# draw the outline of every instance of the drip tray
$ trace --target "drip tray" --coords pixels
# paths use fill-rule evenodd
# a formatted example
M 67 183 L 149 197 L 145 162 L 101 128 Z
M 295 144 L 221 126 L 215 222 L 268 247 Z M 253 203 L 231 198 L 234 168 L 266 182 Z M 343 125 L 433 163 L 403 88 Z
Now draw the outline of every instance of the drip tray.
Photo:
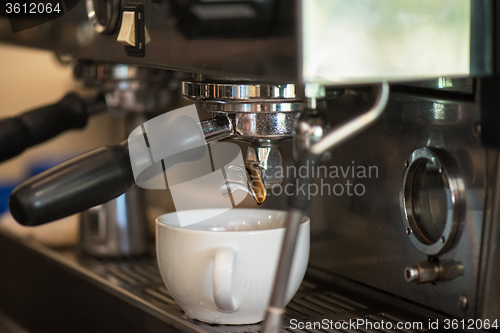
M 117 331 L 118 327 L 123 331 L 165 332 L 166 327 L 171 331 L 222 333 L 254 333 L 260 330 L 260 324 L 231 326 L 225 325 L 211 325 L 187 318 L 164 286 L 154 256 L 123 260 L 99 260 L 83 255 L 76 249 L 53 250 L 37 243 L 22 242 L 0 233 L 0 266 L 6 274 L 0 274 L 0 308 L 34 331 L 62 331 L 82 320 L 82 331 Z M 428 310 L 313 267 L 309 267 L 306 277 L 294 298 L 287 307 L 283 332 L 303 333 L 344 332 L 412 332 L 426 330 L 428 321 L 445 318 Z M 64 318 L 47 320 L 47 313 L 64 314 Z M 357 326 L 354 330 L 348 324 L 357 320 L 363 320 L 366 326 Z M 93 322 L 84 320 L 93 314 L 100 317 Z M 5 255 L 16 252 L 18 260 Z M 327 321 L 329 326 L 313 326 Z M 421 327 L 414 325 L 418 322 L 423 323 Z

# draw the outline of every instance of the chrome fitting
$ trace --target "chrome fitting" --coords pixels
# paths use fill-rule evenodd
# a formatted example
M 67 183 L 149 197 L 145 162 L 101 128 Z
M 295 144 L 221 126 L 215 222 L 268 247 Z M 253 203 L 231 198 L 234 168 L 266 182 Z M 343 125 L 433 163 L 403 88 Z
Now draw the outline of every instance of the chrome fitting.
M 464 267 L 461 262 L 457 262 L 451 259 L 445 259 L 438 262 L 429 262 L 429 261 L 417 263 L 410 267 L 406 267 L 404 271 L 404 276 L 407 282 L 416 282 L 417 284 L 435 282 L 450 281 L 460 276 L 464 275 Z

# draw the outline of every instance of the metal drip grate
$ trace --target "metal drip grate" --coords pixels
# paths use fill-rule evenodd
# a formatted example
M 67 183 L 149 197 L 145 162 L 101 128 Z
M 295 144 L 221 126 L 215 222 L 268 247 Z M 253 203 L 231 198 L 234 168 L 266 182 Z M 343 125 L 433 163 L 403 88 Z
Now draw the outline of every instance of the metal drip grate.
M 85 257 L 80 257 L 79 260 L 82 265 L 93 273 L 115 285 L 128 289 L 137 287 L 140 288 L 147 285 L 158 284 L 163 284 L 159 270 L 155 259 L 150 257 L 130 260 L 97 260 Z
M 308 317 L 313 317 L 348 311 L 360 310 L 368 307 L 355 301 L 354 301 L 335 293 L 328 291 L 321 293 L 316 293 L 312 295 L 296 298 L 291 301 L 287 307 L 287 314 L 291 317 L 299 318 Z
M 357 298 L 326 288 L 322 286 L 305 279 L 294 298 L 286 307 L 285 322 L 282 333 L 321 333 L 344 332 L 418 332 L 424 329 L 405 328 L 404 323 L 411 324 L 414 318 L 397 315 L 398 311 L 393 311 L 373 304 L 361 298 Z M 260 324 L 234 326 L 224 325 L 211 325 L 186 318 L 183 312 L 163 284 L 155 258 L 150 257 L 130 260 L 109 260 L 103 261 L 81 256 L 77 257 L 78 264 L 124 292 L 139 298 L 142 306 L 149 307 L 154 314 L 173 322 L 185 330 L 194 332 L 223 333 L 260 333 Z M 359 326 L 355 329 L 331 328 L 293 328 L 292 320 L 308 323 L 320 322 L 325 319 L 332 323 L 350 322 L 361 319 L 368 325 Z M 391 323 L 392 329 L 383 328 L 379 329 L 372 328 L 382 323 Z M 398 323 L 402 323 L 404 326 L 398 327 Z

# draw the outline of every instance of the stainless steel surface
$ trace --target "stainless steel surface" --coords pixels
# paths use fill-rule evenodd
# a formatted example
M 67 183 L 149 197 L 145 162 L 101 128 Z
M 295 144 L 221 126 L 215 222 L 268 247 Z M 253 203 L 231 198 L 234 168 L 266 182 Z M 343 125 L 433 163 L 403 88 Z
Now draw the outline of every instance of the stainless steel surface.
M 404 179 L 404 183 L 401 195 L 403 221 L 409 238 L 418 250 L 427 255 L 436 255 L 444 252 L 453 245 L 457 232 L 463 223 L 465 208 L 465 190 L 463 180 L 456 162 L 446 151 L 434 148 L 423 147 L 415 150 L 405 164 L 407 168 Z
M 116 115 L 122 115 L 135 112 L 142 113 L 157 113 L 166 110 L 174 104 L 177 97 L 177 93 L 179 82 L 175 75 L 175 72 L 164 70 L 131 65 L 123 64 L 99 63 L 84 61 L 79 61 L 74 66 L 73 74 L 76 79 L 81 81 L 87 86 L 92 87 L 105 94 L 107 108 Z
M 402 2 L 395 0 L 301 0 L 300 5 L 301 14 L 302 68 L 304 82 L 316 82 L 324 84 L 370 83 L 388 80 L 393 82 L 409 79 L 415 80 L 445 76 L 467 76 L 472 74 L 471 55 L 471 0 L 411 0 Z
M 498 234 L 484 229 L 483 221 L 490 221 L 489 228 L 497 224 L 495 220 L 486 219 L 484 214 L 497 204 L 485 202 L 487 184 L 493 188 L 495 183 L 486 173 L 486 155 L 475 130 L 480 118 L 479 105 L 469 102 L 445 102 L 405 95 L 392 94 L 385 112 L 373 126 L 332 151 L 332 159 L 326 165 L 327 173 L 322 172 L 318 184 L 320 189 L 336 185 L 345 187 L 346 182 L 363 187 L 366 191 L 361 195 L 336 195 L 325 190 L 314 197 L 310 213 L 312 223 L 310 265 L 324 269 L 384 291 L 400 296 L 442 312 L 461 318 L 481 318 L 486 312 L 490 318 L 498 317 L 496 285 L 492 274 L 497 267 L 498 255 L 490 245 Z M 405 163 L 412 152 L 422 147 L 446 150 L 455 161 L 463 178 L 465 207 L 462 229 L 458 230 L 455 241 L 447 251 L 439 255 L 439 261 L 449 259 L 463 263 L 464 275 L 451 281 L 440 282 L 435 285 L 407 283 L 403 275 L 405 267 L 427 260 L 428 256 L 419 251 L 409 239 L 401 213 L 401 200 L 400 193 L 404 184 L 404 176 L 407 170 Z M 330 122 L 352 118 L 354 114 L 371 106 L 362 93 L 348 93 L 333 102 L 335 112 L 325 112 Z M 457 305 L 460 296 L 467 297 L 469 306 L 465 309 Z M 488 286 L 479 286 L 480 293 L 477 287 L 483 277 L 491 282 Z M 482 251 L 488 251 L 488 263 L 483 262 L 481 255 Z M 443 110 L 442 117 L 436 117 L 436 110 Z M 487 278 L 481 272 L 480 267 L 484 267 Z M 284 156 L 290 153 L 290 148 L 284 150 Z M 489 166 L 493 172 L 497 172 L 497 167 Z M 486 296 L 487 289 L 493 296 Z M 486 245 L 486 238 L 492 242 Z
M 113 63 L 102 63 L 90 61 L 79 61 L 75 64 L 73 72 L 76 78 L 83 80 L 88 86 L 100 86 L 98 87 L 109 85 L 112 89 L 119 83 L 121 82 L 122 86 L 128 82 L 136 82 L 136 85 L 147 84 L 153 82 L 159 84 L 167 81 L 172 78 L 172 72 L 160 69 L 127 64 Z
M 328 131 L 330 126 L 323 112 L 316 109 L 308 109 L 298 118 L 294 136 L 293 137 L 293 155 L 295 160 L 298 160 L 302 153 L 310 149 L 311 145 L 319 141 Z M 328 159 L 327 155 L 324 159 Z M 325 156 L 328 153 L 324 153 Z
M 436 79 L 412 82 L 402 83 L 410 86 L 415 87 L 430 89 L 437 89 L 443 91 L 448 91 L 461 93 L 468 94 L 472 94 L 474 91 L 474 80 L 471 78 L 459 78 L 445 77 L 441 77 Z
M 128 112 L 137 112 L 141 113 L 144 112 L 157 113 L 161 110 L 166 110 L 172 103 L 173 94 L 171 89 L 168 87 L 156 87 L 154 88 L 150 87 L 147 89 L 136 90 L 126 89 L 115 89 L 105 93 L 106 103 L 110 112 L 117 114 L 121 114 L 125 109 Z
M 241 113 L 237 113 L 230 117 L 232 121 L 236 135 L 233 139 L 239 139 L 250 142 L 268 141 L 277 142 L 289 139 L 291 139 L 294 130 L 295 120 L 299 117 L 300 113 L 296 112 L 257 113 L 251 113 L 243 112 Z
M 214 118 L 207 120 L 203 121 L 200 123 L 206 142 L 208 143 L 220 141 L 230 137 L 234 135 L 234 131 L 233 126 L 231 122 L 228 117 L 222 116 L 215 116 Z
M 420 273 L 418 268 L 414 267 L 406 267 L 405 270 L 404 275 L 405 273 L 405 279 L 408 281 L 406 282 L 411 282 L 418 281 L 420 278 Z
M 252 183 L 252 179 L 244 165 L 240 166 L 230 165 L 225 171 L 225 179 L 226 181 L 222 183 L 220 189 L 221 193 L 224 197 L 228 197 L 230 193 L 232 193 L 237 190 L 241 190 L 246 192 L 255 198 L 256 194 L 253 188 Z
M 244 113 L 245 112 L 269 113 L 274 112 L 297 112 L 302 111 L 304 107 L 303 103 L 298 102 L 294 103 L 269 102 L 263 103 L 262 102 L 256 103 L 237 103 L 233 104 L 227 103 L 208 103 L 205 102 L 201 103 L 196 103 L 197 108 L 204 111 L 217 113 L 240 112 Z
M 456 103 L 451 103 L 445 99 L 441 100 L 431 99 L 427 100 L 433 103 L 426 103 L 426 107 L 422 108 L 415 107 L 413 112 L 408 112 L 404 114 L 403 119 L 408 126 L 429 126 L 436 127 L 461 126 L 459 125 L 475 120 L 474 116 L 469 112 L 466 106 L 457 106 Z
M 182 93 L 185 98 L 193 100 L 206 101 L 204 102 L 226 103 L 232 100 L 240 102 L 267 102 L 275 100 L 284 103 L 291 103 L 303 100 L 300 96 L 294 84 L 274 84 L 243 82 L 196 82 L 184 81 L 182 84 Z
M 299 115 L 298 111 L 304 110 L 304 103 L 297 93 L 293 84 L 267 84 L 251 82 L 191 81 L 182 82 L 182 96 L 194 101 L 198 110 L 211 112 L 215 114 L 221 113 L 229 117 L 232 123 L 235 136 L 233 138 L 250 142 L 259 141 L 271 141 L 276 142 L 291 138 L 295 120 Z M 211 78 L 202 78 L 208 80 Z
M 279 147 L 274 146 L 250 146 L 247 151 L 246 160 L 247 166 L 256 169 L 259 173 L 265 188 L 272 188 L 283 183 L 284 176 L 281 169 L 283 165 L 281 151 Z
M 466 297 L 462 295 L 463 296 L 459 296 L 458 304 L 459 306 L 460 307 L 465 310 L 468 306 L 468 301 L 467 297 Z
M 94 207 L 87 211 L 82 212 L 80 218 L 80 247 L 83 252 L 96 257 L 113 257 L 141 255 L 147 252 L 148 248 L 147 220 L 144 205 L 143 190 L 137 187 L 134 187 L 114 200 L 98 206 Z

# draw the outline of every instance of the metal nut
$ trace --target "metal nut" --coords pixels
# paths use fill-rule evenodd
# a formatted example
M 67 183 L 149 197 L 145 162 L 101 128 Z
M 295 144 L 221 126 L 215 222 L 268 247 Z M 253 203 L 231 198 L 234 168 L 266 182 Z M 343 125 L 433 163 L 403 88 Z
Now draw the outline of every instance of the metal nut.
M 465 310 L 467 308 L 468 304 L 468 300 L 466 296 L 462 295 L 460 297 L 459 295 L 458 305 L 461 309 Z

